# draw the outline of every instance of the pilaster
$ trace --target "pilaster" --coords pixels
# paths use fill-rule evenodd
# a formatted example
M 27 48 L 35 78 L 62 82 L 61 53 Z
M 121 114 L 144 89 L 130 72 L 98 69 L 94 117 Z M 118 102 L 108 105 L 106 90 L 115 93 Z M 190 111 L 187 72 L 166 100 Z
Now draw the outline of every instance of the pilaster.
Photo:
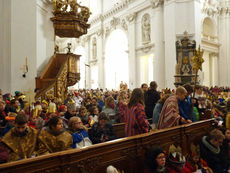
M 165 59 L 164 50 L 165 52 L 164 45 L 164 41 L 163 43 L 164 38 L 164 34 L 163 19 L 163 7 L 161 6 L 157 7 L 159 8 L 154 8 L 153 11 L 154 15 L 154 19 L 153 19 L 156 24 L 157 27 L 153 28 L 154 32 L 153 38 L 155 39 L 154 48 L 154 60 L 153 77 L 154 77 L 153 80 L 155 80 L 158 84 L 159 89 L 165 88 Z
M 219 54 L 219 85 L 222 86 L 229 86 L 230 84 L 230 70 L 229 66 L 230 62 L 230 48 L 229 50 L 230 41 L 230 0 L 221 0 L 218 8 L 219 16 L 219 41 L 221 44 Z
M 139 64 L 136 58 L 136 36 L 135 29 L 136 13 L 130 13 L 126 18 L 127 21 L 129 22 L 128 27 L 128 47 L 129 53 L 128 51 L 129 65 L 129 87 L 130 89 L 134 89 L 134 88 L 138 87 L 137 81 L 139 81 L 140 79 L 140 75 L 138 78 L 137 67 Z M 138 79 L 139 77 L 139 80 Z

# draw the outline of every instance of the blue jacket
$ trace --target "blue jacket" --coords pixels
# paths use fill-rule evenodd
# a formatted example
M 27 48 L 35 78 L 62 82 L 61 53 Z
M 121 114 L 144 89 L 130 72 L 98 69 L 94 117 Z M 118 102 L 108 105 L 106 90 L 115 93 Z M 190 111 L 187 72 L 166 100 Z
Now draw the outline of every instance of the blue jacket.
M 72 148 L 77 148 L 76 144 L 81 142 L 83 139 L 84 138 L 89 138 L 88 133 L 84 130 L 80 130 L 80 131 L 73 133 L 71 133 L 73 140 L 73 144 Z
M 190 119 L 191 121 L 191 114 L 193 110 L 192 111 L 192 106 L 191 97 L 190 99 L 187 95 L 184 100 L 181 101 L 181 100 L 178 101 L 179 111 L 181 116 L 187 120 Z

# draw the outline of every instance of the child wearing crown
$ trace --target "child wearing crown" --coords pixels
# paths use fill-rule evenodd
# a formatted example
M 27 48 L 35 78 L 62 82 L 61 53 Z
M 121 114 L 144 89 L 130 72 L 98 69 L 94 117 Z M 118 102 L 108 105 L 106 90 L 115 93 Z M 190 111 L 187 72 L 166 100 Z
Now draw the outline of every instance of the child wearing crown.
M 188 173 L 199 172 L 197 171 L 204 173 L 213 173 L 213 171 L 208 167 L 206 162 L 202 159 L 200 157 L 200 150 L 199 145 L 195 146 L 194 144 L 191 144 L 191 153 L 189 154 L 185 163 L 185 165 L 183 169 L 183 173 Z

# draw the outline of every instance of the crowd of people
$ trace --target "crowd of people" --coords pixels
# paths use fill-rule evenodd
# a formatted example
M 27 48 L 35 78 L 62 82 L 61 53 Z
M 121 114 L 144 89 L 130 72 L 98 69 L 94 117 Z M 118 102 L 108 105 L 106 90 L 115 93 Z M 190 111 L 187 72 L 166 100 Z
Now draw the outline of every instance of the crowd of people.
M 223 128 L 224 133 L 217 130 L 201 140 L 199 161 L 204 160 L 202 163 L 207 165 L 202 167 L 210 167 L 213 172 L 221 173 L 224 171 L 228 171 L 230 156 L 225 153 L 229 153 L 230 139 L 230 101 L 227 100 L 230 96 L 230 89 L 221 87 L 206 88 L 198 85 L 194 88 L 188 84 L 177 87 L 175 90 L 165 89 L 160 92 L 157 89 L 157 83 L 153 80 L 150 85 L 142 84 L 140 88 L 136 88 L 132 91 L 122 85 L 119 91 L 111 91 L 99 89 L 93 90 L 88 90 L 82 89 L 69 91 L 66 99 L 62 101 L 50 94 L 46 94 L 46 99 L 29 103 L 25 101 L 26 96 L 22 92 L 16 91 L 14 97 L 10 93 L 4 94 L 0 91 L 0 162 L 2 163 L 24 159 L 65 150 L 85 147 L 115 139 L 112 124 L 121 123 L 125 123 L 125 136 L 131 136 L 146 133 L 153 129 L 162 129 L 184 124 L 190 123 L 207 118 L 215 118 L 216 122 Z M 148 153 L 157 153 L 145 157 L 154 159 L 158 164 L 163 165 L 164 153 L 158 147 Z M 158 172 L 163 172 L 167 170 L 160 167 L 153 171 L 151 165 L 145 165 L 146 171 Z M 185 166 L 182 170 L 194 159 L 192 155 L 189 161 L 182 161 Z M 158 154 L 161 159 L 161 164 L 157 160 Z M 201 168 L 201 163 L 196 162 Z M 169 159 L 168 165 L 172 164 Z M 179 154 L 178 152 L 172 156 Z M 174 157 L 171 161 L 175 161 Z

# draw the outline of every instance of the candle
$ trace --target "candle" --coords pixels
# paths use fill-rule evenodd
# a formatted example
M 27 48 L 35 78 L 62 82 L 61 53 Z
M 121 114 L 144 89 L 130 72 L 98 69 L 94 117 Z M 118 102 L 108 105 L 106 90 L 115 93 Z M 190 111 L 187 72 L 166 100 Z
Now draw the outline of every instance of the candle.
M 56 0 L 53 0 L 54 10 L 55 12 L 56 10 Z

